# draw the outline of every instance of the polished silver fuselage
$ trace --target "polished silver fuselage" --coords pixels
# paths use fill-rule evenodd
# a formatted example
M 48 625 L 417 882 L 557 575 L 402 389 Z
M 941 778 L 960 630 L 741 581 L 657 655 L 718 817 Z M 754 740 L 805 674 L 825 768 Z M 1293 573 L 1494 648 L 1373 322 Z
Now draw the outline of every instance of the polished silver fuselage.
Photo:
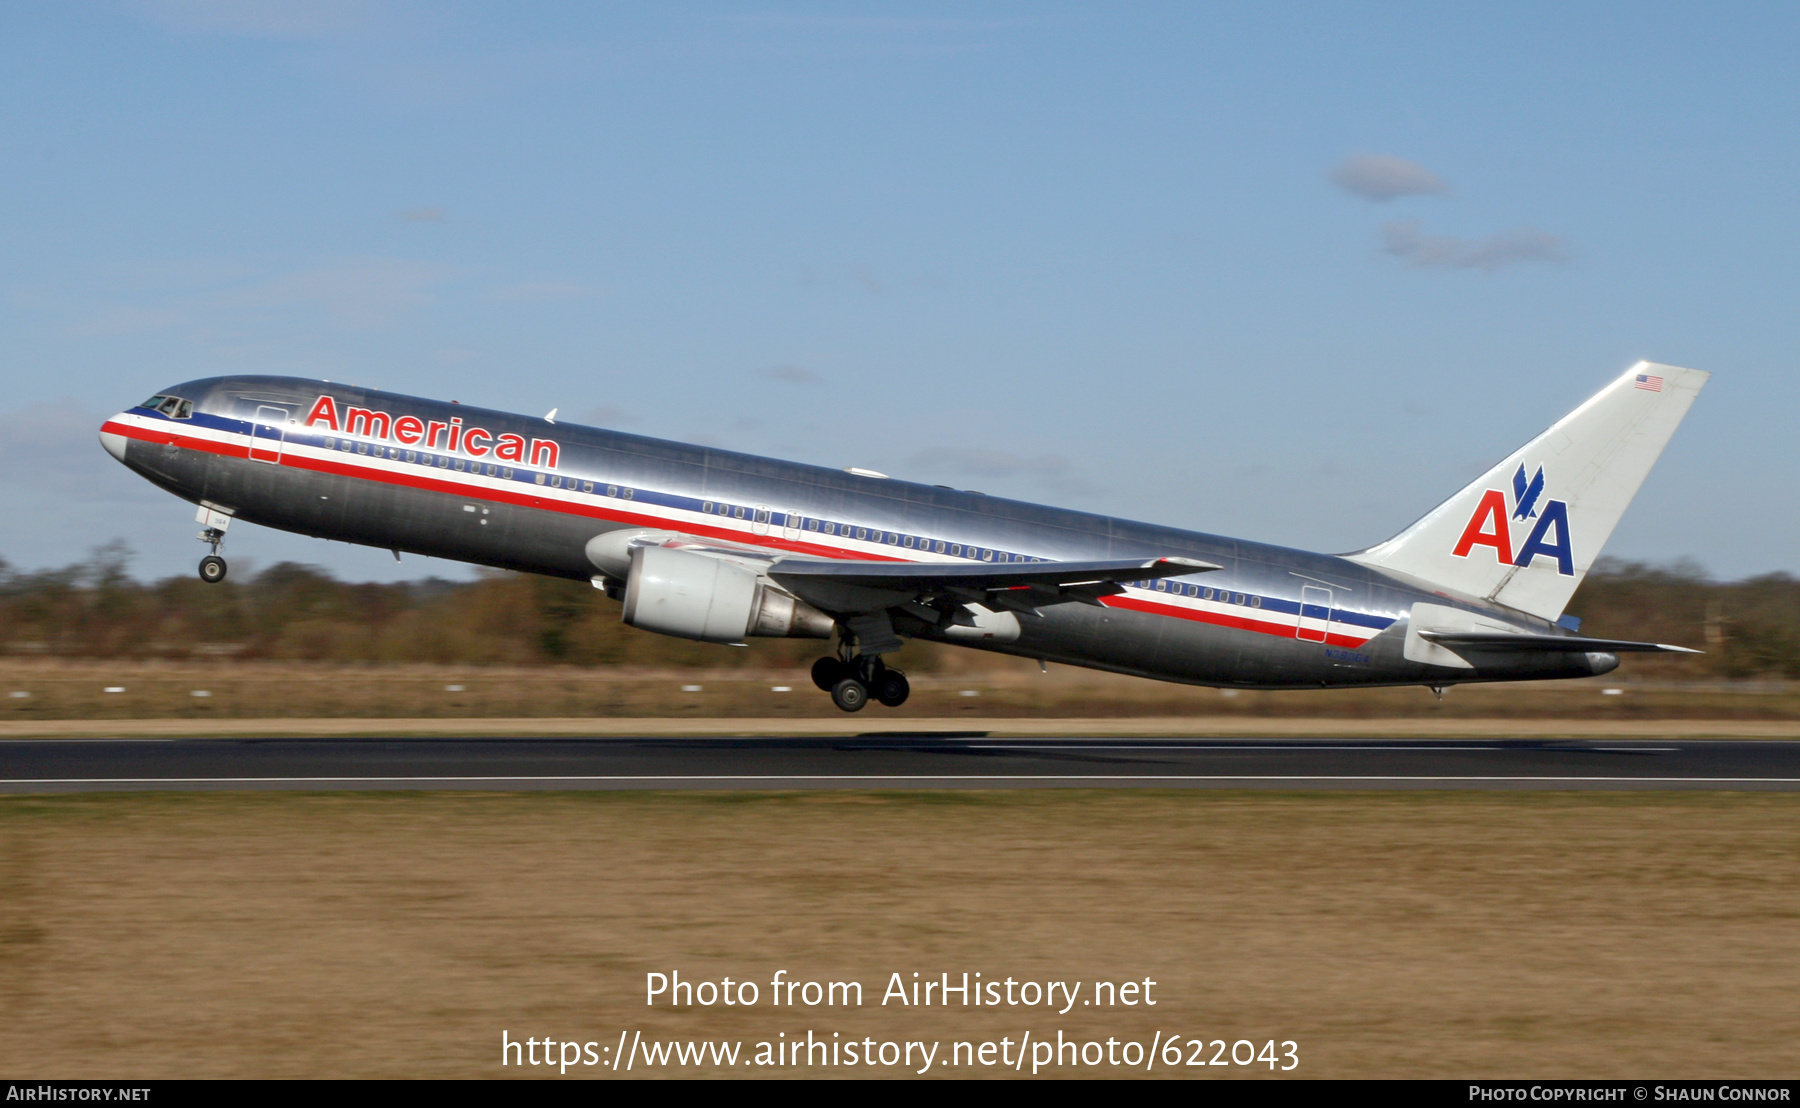
M 186 420 L 136 407 L 107 422 L 126 465 L 172 493 L 246 521 L 306 535 L 532 573 L 587 580 L 597 573 L 583 550 L 595 535 L 620 528 L 656 528 L 813 557 L 993 561 L 1187 557 L 1223 567 L 1205 574 L 1139 583 L 1097 605 L 1065 602 L 1022 620 L 1016 640 L 977 648 L 1179 682 L 1219 686 L 1296 688 L 1588 676 L 1612 667 L 1609 655 L 1515 653 L 1453 670 L 1408 659 L 1403 650 L 1408 613 L 1418 601 L 1464 608 L 1533 633 L 1557 633 L 1543 620 L 1429 588 L 1338 557 L 902 481 L 805 465 L 455 404 L 295 378 L 257 376 L 202 379 L 166 390 L 194 403 Z M 427 443 L 412 427 L 484 431 L 477 449 L 440 432 Z M 388 417 L 347 427 L 344 413 L 353 409 Z M 929 625 L 896 624 L 904 634 L 941 639 Z M 333 419 L 320 418 L 320 397 L 330 398 Z M 493 454 L 500 441 L 515 444 L 504 459 Z

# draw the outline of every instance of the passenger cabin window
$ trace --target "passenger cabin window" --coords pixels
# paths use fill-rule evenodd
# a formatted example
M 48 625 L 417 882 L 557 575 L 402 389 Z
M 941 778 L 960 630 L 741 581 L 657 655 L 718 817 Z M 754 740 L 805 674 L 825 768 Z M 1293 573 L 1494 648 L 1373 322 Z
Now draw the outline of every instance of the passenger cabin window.
M 806 526 L 808 530 L 816 532 L 819 530 L 819 521 L 816 519 L 808 519 Z
M 703 513 L 708 514 L 712 514 L 714 510 L 714 502 L 707 501 L 703 503 L 702 508 Z

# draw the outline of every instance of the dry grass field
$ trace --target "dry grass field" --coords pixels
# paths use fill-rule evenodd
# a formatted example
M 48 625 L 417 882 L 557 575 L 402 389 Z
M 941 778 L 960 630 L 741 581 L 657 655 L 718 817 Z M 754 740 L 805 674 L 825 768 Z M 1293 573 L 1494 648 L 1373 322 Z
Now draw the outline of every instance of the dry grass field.
M 170 662 L 0 659 L 0 728 L 63 719 L 567 719 L 571 718 L 844 719 L 812 685 L 804 669 L 660 670 L 562 666 L 504 667 L 253 662 Z M 1054 665 L 1045 674 L 1022 660 L 980 655 L 977 665 L 956 673 L 916 674 L 912 699 L 900 710 L 873 707 L 853 718 L 863 727 L 885 720 L 1236 717 L 1251 719 L 1419 720 L 1560 719 L 1633 723 L 1657 720 L 1800 721 L 1800 682 L 1676 682 L 1626 678 L 1457 687 L 1439 702 L 1424 688 L 1263 692 L 1189 687 Z
M 1331 794 L 1041 791 L 916 794 L 234 794 L 0 798 L 0 1068 L 15 1077 L 296 1076 L 502 1076 L 500 1034 L 616 1043 L 622 1029 L 652 1038 L 774 1040 L 779 1034 L 977 1041 L 1063 1033 L 1080 1039 L 1182 1037 L 1298 1041 L 1302 1076 L 1791 1076 L 1800 1024 L 1800 798 L 1768 794 Z M 1155 979 L 1156 1007 L 1045 1010 L 881 1007 L 877 999 L 890 972 L 1043 980 Z M 780 968 L 799 978 L 863 981 L 863 1008 L 782 1009 L 759 1007 L 645 1007 L 645 973 L 766 981 Z M 1208 1077 L 1267 1072 L 1227 1067 L 1178 1071 Z

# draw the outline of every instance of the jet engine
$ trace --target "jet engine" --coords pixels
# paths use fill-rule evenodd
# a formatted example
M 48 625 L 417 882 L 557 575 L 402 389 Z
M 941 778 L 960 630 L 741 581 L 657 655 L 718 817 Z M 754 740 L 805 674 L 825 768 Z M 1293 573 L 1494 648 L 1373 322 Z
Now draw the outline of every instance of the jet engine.
M 623 604 L 623 622 L 638 628 L 672 636 L 711 642 L 736 643 L 748 636 L 830 638 L 834 625 L 832 618 L 761 579 L 753 570 L 722 557 L 656 546 L 632 547 Z

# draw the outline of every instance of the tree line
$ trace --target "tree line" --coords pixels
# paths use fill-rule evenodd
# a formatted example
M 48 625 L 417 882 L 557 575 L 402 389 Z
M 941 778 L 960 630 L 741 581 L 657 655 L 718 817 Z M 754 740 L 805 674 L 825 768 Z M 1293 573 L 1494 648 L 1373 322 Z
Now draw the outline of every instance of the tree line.
M 211 586 L 188 574 L 142 583 L 128 573 L 130 550 L 114 541 L 78 564 L 47 571 L 19 572 L 0 561 L 0 646 L 11 656 L 184 659 L 206 657 L 296 661 L 674 667 L 793 666 L 824 652 L 828 644 L 814 640 L 753 640 L 747 649 L 693 643 L 635 630 L 620 622 L 619 605 L 585 583 L 493 570 L 464 583 L 435 578 L 388 584 L 341 582 L 317 567 L 285 562 Z M 1676 675 L 1800 678 L 1800 578 L 1781 572 L 1733 582 L 1716 582 L 1691 562 L 1662 566 L 1604 558 L 1585 579 L 1568 610 L 1583 619 L 1583 634 L 1674 643 L 1707 651 L 1703 658 L 1628 660 Z M 969 665 L 970 654 L 922 644 L 908 649 L 908 666 Z

